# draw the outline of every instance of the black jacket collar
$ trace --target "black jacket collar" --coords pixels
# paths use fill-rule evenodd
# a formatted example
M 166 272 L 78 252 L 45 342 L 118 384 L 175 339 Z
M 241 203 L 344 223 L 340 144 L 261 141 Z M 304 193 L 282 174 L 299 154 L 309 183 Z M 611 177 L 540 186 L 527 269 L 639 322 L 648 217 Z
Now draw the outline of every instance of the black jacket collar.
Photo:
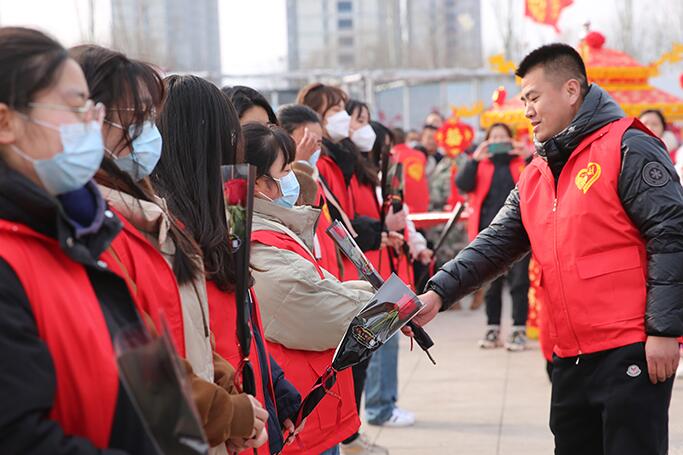
M 570 124 L 563 130 L 550 139 L 543 143 L 535 142 L 536 149 L 539 155 L 545 159 L 557 179 L 561 170 L 575 149 L 585 137 L 604 126 L 625 116 L 624 112 L 605 90 L 593 83 L 587 93 L 579 110 Z
M 9 168 L 0 160 L 0 219 L 20 223 L 43 235 L 56 239 L 65 253 L 75 261 L 90 265 L 95 264 L 103 251 L 107 249 L 113 240 L 122 228 L 122 223 L 111 211 L 107 210 L 101 227 L 95 232 L 88 233 L 79 238 L 75 236 L 74 228 L 57 199 L 53 197 L 22 175 Z M 101 197 L 94 184 L 90 183 L 98 198 Z

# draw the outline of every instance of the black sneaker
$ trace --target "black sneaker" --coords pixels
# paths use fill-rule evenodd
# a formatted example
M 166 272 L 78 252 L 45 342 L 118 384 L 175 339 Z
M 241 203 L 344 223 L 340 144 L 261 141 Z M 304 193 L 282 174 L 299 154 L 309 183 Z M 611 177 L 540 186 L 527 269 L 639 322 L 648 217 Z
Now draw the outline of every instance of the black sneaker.
M 496 328 L 489 328 L 486 333 L 483 339 L 479 340 L 478 344 L 480 348 L 486 349 L 490 349 L 497 348 L 502 346 L 500 339 L 500 329 Z

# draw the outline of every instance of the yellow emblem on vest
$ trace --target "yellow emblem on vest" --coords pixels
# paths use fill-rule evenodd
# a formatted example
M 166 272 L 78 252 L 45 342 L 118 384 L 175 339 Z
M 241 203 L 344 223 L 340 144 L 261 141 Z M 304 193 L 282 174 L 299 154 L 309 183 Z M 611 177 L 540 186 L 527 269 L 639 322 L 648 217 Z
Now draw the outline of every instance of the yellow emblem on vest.
M 405 161 L 404 169 L 407 175 L 410 179 L 415 181 L 419 181 L 423 178 L 424 172 L 424 166 L 419 159 L 415 158 L 410 158 Z
M 597 163 L 593 162 L 589 162 L 586 168 L 580 170 L 577 175 L 575 179 L 575 184 L 579 190 L 586 194 L 591 187 L 599 178 L 601 174 L 601 166 Z

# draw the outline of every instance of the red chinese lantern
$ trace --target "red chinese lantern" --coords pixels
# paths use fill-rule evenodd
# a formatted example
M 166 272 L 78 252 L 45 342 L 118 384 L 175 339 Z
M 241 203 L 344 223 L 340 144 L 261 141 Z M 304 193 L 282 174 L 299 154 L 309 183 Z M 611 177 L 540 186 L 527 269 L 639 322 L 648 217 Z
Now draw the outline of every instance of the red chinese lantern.
M 444 150 L 449 157 L 456 157 L 470 146 L 474 139 L 474 129 L 469 125 L 460 121 L 456 118 L 452 117 L 445 122 L 437 132 L 436 137 L 437 142 Z

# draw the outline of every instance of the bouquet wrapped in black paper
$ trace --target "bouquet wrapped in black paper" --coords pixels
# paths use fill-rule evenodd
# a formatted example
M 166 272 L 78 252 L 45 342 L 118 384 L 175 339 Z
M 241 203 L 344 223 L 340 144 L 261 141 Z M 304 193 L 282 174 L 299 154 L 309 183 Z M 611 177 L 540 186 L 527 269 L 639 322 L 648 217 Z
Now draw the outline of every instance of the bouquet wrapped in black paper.
M 241 358 L 235 377 L 236 384 L 240 390 L 255 396 L 256 388 L 253 368 L 249 360 L 252 337 L 250 326 L 251 314 L 251 297 L 249 292 L 250 282 L 249 267 L 251 230 L 252 226 L 255 173 L 255 168 L 248 164 L 222 166 L 221 171 L 223 186 L 223 191 L 228 227 L 236 277 L 235 290 L 235 299 L 237 318 L 237 334 Z
M 384 283 L 383 279 L 364 254 L 344 225 L 335 220 L 326 232 L 333 238 L 340 249 L 355 266 L 360 276 L 367 280 L 375 289 L 379 289 Z M 437 364 L 429 352 L 429 350 L 434 344 L 431 338 L 423 328 L 409 321 L 408 324 L 413 332 L 414 339 L 421 348 L 426 354 L 432 363 Z
M 136 326 L 123 331 L 116 336 L 114 342 L 121 381 L 154 444 L 158 454 L 185 455 L 207 454 L 209 447 L 191 397 L 192 395 L 173 347 L 165 321 L 162 318 L 162 334 L 154 338 L 143 326 Z
M 412 290 L 402 282 L 398 276 L 392 274 L 373 297 L 353 319 L 337 348 L 330 367 L 320 376 L 307 396 L 303 400 L 297 416 L 296 426 L 313 411 L 316 406 L 335 383 L 338 372 L 351 367 L 367 359 L 390 338 L 394 335 L 420 311 L 423 305 Z

